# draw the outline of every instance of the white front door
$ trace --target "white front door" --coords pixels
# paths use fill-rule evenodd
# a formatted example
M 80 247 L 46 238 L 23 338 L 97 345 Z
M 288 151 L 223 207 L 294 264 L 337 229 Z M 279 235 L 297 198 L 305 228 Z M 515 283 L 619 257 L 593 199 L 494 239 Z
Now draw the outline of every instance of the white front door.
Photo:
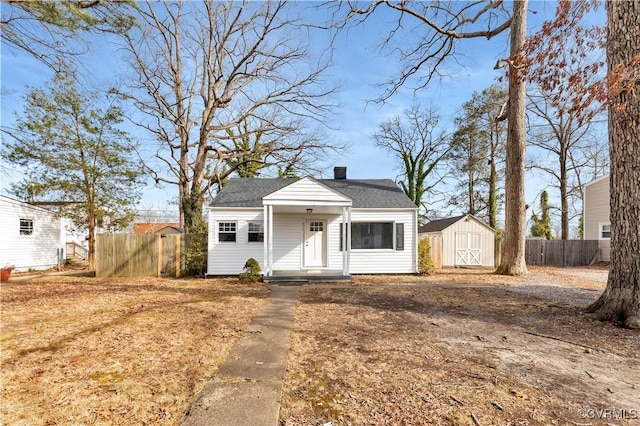
M 456 246 L 455 265 L 458 266 L 470 265 L 481 266 L 481 249 L 482 235 L 478 233 L 456 232 Z
M 326 266 L 326 250 L 325 237 L 326 221 L 320 220 L 306 220 L 305 224 L 304 243 L 304 267 L 321 267 Z

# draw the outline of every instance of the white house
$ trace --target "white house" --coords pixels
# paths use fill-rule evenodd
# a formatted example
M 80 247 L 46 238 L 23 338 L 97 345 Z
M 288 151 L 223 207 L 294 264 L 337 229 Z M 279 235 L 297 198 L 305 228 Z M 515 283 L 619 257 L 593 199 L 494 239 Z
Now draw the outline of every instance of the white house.
M 299 179 L 232 179 L 224 186 L 210 206 L 209 229 L 208 275 L 236 275 L 241 272 L 247 259 L 254 258 L 260 263 L 265 281 L 289 278 L 321 279 L 326 278 L 348 278 L 350 274 L 413 273 L 417 272 L 417 208 L 393 181 L 388 179 L 354 180 L 346 178 L 346 167 L 335 167 L 333 179 L 317 179 L 310 177 Z
M 611 234 L 610 211 L 610 198 L 609 175 L 606 175 L 584 185 L 583 194 L 583 239 L 588 240 L 599 240 L 600 261 L 610 261 L 610 238 Z
M 420 227 L 419 232 L 420 238 L 429 238 L 432 252 L 439 253 L 444 267 L 466 266 L 495 267 L 495 230 L 472 215 L 463 215 L 454 217 L 432 221 Z
M 60 218 L 55 215 L 52 211 L 2 196 L 0 196 L 0 268 L 9 265 L 14 265 L 17 271 L 26 271 L 30 269 L 41 270 L 48 269 L 59 264 L 63 259 L 65 243 L 64 227 Z

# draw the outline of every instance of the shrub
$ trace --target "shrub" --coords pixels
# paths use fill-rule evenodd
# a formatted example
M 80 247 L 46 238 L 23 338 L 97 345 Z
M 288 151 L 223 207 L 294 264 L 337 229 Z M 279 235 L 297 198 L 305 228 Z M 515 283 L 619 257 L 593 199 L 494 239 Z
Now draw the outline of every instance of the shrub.
M 204 276 L 206 272 L 208 251 L 207 238 L 207 233 L 199 233 L 197 234 L 187 234 L 185 239 L 186 243 L 186 247 L 184 251 L 184 263 L 183 274 L 186 276 Z
M 239 274 L 239 278 L 240 282 L 247 283 L 252 283 L 260 281 L 261 277 L 261 269 L 258 261 L 253 258 L 249 258 L 246 262 L 243 271 Z
M 429 240 L 426 238 L 419 240 L 418 247 L 418 273 L 422 275 L 428 275 L 432 274 L 434 269 L 431 257 Z

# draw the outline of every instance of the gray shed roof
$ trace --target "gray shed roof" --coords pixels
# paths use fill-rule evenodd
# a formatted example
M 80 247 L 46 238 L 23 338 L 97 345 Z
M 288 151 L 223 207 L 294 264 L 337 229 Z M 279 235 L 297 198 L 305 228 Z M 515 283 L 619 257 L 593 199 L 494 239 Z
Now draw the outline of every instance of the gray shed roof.
M 422 226 L 420 226 L 418 231 L 419 233 L 434 232 L 438 232 L 443 230 L 455 223 L 467 215 L 462 215 L 458 216 L 432 221 Z
M 437 232 L 442 231 L 460 220 L 468 217 L 473 219 L 488 229 L 495 232 L 495 230 L 478 218 L 470 214 L 466 214 L 453 217 L 437 220 L 432 221 L 424 225 L 419 227 L 418 233 Z
M 412 201 L 397 185 L 392 179 L 357 180 L 351 179 L 318 179 L 318 181 L 336 191 L 352 199 L 352 208 L 416 208 Z M 229 180 L 210 205 L 212 207 L 262 207 L 262 198 L 297 181 L 298 179 L 233 178 Z

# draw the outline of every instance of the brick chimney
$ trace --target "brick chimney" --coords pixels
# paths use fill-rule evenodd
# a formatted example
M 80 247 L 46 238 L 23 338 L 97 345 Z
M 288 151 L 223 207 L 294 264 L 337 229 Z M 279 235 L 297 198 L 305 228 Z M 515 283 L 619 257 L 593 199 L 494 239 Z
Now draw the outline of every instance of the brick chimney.
M 334 179 L 337 180 L 343 180 L 347 179 L 347 167 L 334 167 Z

